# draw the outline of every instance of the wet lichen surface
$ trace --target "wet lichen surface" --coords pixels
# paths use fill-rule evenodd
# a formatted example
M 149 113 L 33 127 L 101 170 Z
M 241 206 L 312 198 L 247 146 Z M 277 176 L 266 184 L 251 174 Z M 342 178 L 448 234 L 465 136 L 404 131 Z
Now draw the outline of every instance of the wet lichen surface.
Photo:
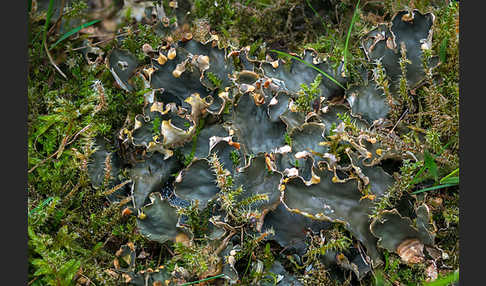
M 310 1 L 33 1 L 29 13 L 29 282 L 34 285 L 424 285 L 433 281 L 456 281 L 459 271 L 459 176 L 458 3 L 443 1 Z M 63 34 L 94 19 L 100 19 L 50 48 Z

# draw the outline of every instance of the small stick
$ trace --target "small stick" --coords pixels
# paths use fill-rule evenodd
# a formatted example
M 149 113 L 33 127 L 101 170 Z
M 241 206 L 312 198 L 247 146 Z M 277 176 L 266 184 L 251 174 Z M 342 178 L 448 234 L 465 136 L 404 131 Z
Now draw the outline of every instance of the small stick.
M 60 14 L 58 18 L 55 23 L 48 32 L 48 34 L 51 34 L 54 30 L 55 28 L 56 32 L 57 33 L 58 33 L 60 28 L 60 22 L 63 16 L 64 16 L 64 12 L 65 0 L 62 0 L 61 5 Z
M 76 51 L 79 50 L 98 45 L 105 42 L 115 39 L 116 37 L 123 36 L 129 34 L 129 32 L 125 32 L 106 39 L 95 43 L 93 44 L 88 45 L 80 47 L 74 48 L 73 47 L 72 51 Z M 134 31 L 133 32 L 133 33 L 138 32 L 138 30 Z
M 92 124 L 89 124 L 77 133 L 74 135 L 73 139 L 66 143 L 64 143 L 64 147 L 62 148 L 61 149 L 62 143 L 61 145 L 56 152 L 52 154 L 48 157 L 43 160 L 36 165 L 27 171 L 30 173 L 36 169 L 36 168 L 44 163 L 55 156 L 61 151 L 64 150 L 65 146 L 66 146 L 72 143 L 77 137 L 80 133 L 88 129 L 91 125 Z M 63 142 L 67 141 L 67 136 L 65 141 L 63 138 Z
M 67 77 L 60 69 L 55 63 L 53 60 L 51 55 L 47 47 L 47 43 L 45 42 L 44 41 L 44 46 L 46 53 L 47 54 L 50 61 L 50 62 L 61 75 L 67 80 Z
M 36 277 L 27 284 L 28 285 L 30 285 L 37 280 L 40 276 L 38 276 Z
M 68 199 L 74 195 L 80 187 L 80 182 L 78 182 L 74 187 L 68 194 L 66 197 L 67 199 L 68 197 Z
M 97 286 L 91 279 L 82 274 L 78 274 L 89 281 L 87 282 L 91 282 L 89 283 L 92 284 L 96 286 Z
M 104 192 L 102 194 L 106 196 L 107 195 L 109 195 L 113 193 L 132 181 L 130 180 L 126 180 L 128 181 L 125 181 Z
M 73 139 L 71 140 L 67 143 L 65 144 L 68 145 L 74 142 L 79 135 L 83 132 L 87 130 L 87 129 L 91 127 L 92 123 L 89 124 L 74 135 Z
M 230 238 L 237 232 L 231 231 L 229 235 L 224 239 L 219 247 L 215 250 L 214 254 L 219 255 L 226 247 L 228 243 Z
M 176 255 L 174 253 L 174 251 L 173 253 L 167 245 L 164 245 L 168 251 L 171 255 L 172 256 Z
M 157 265 L 157 267 L 160 267 L 161 258 L 162 254 L 162 248 L 159 253 Z M 167 248 L 168 248 L 166 245 L 164 246 Z M 169 252 L 171 253 L 170 250 Z
M 392 133 L 398 124 L 405 116 L 408 112 L 408 108 L 402 115 L 394 126 L 390 131 L 388 134 L 389 135 Z
M 120 207 L 130 202 L 131 200 L 132 202 L 132 196 L 130 196 L 126 198 L 119 202 L 119 207 Z

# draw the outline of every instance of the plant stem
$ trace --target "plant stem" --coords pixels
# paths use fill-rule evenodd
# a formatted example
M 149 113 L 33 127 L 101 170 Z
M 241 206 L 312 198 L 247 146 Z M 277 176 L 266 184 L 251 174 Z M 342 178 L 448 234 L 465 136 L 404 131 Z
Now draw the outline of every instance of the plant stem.
M 325 76 L 340 87 L 344 89 L 347 89 L 335 79 L 331 76 L 326 73 L 312 64 L 309 63 L 297 57 L 296 57 L 284 52 L 276 50 L 270 50 L 282 56 L 287 56 L 304 64 L 314 69 L 319 72 Z
M 352 30 L 355 22 L 360 1 L 361 0 L 358 0 L 357 4 L 354 11 L 353 15 L 347 35 L 345 44 L 344 55 L 343 72 L 346 73 L 346 67 L 348 50 L 348 46 L 351 33 Z
M 182 284 L 181 285 L 181 286 L 185 286 L 192 285 L 202 282 L 205 282 L 206 281 L 215 279 L 220 278 L 224 276 L 224 274 L 221 274 L 211 277 L 195 281 Z

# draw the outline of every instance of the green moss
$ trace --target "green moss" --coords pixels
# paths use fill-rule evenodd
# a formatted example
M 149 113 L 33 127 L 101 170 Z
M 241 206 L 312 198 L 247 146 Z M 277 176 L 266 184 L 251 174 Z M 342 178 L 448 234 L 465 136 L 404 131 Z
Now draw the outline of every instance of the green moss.
M 332 228 L 323 232 L 325 239 L 325 243 L 324 244 L 321 235 L 315 235 L 311 237 L 308 250 L 306 252 L 302 257 L 303 266 L 307 266 L 317 262 L 320 256 L 325 254 L 329 251 L 335 251 L 339 253 L 343 253 L 350 249 L 352 245 L 353 240 L 351 234 L 347 231 L 344 228 L 341 224 L 334 224 Z
M 192 161 L 195 155 L 195 153 L 197 145 L 197 139 L 201 130 L 204 128 L 205 123 L 205 119 L 204 118 L 200 118 L 199 121 L 198 125 L 197 125 L 195 133 L 192 138 L 192 148 L 190 154 L 185 155 L 184 161 L 183 162 L 185 166 L 188 166 Z
M 264 46 L 278 47 L 283 44 L 289 49 L 296 50 L 303 43 L 308 43 L 317 39 L 322 33 L 322 25 L 314 25 L 315 21 L 322 21 L 305 2 L 293 0 L 274 2 L 265 0 L 253 1 L 219 0 L 215 2 L 199 0 L 194 2 L 193 18 L 203 18 L 207 19 L 213 29 L 223 36 L 225 42 L 231 42 L 241 46 L 245 46 L 250 45 L 251 51 L 258 51 L 257 57 L 260 58 L 263 54 Z M 316 2 L 313 6 L 317 7 Z
M 409 110 L 413 110 L 413 105 L 411 97 L 409 95 L 409 90 L 407 81 L 406 76 L 407 78 L 407 65 L 411 64 L 411 61 L 407 58 L 406 53 L 406 49 L 405 44 L 402 44 L 400 48 L 401 56 L 400 60 L 399 61 L 401 72 L 401 74 L 399 86 L 399 93 L 401 97 L 401 98 L 408 106 Z
M 284 139 L 286 144 L 290 146 L 292 146 L 292 140 L 289 134 L 286 132 L 284 135 Z
M 64 55 L 66 61 L 58 65 L 67 74 L 67 80 L 62 79 L 50 64 L 39 38 L 35 36 L 42 30 L 43 25 L 41 21 L 31 23 L 29 36 L 28 105 L 28 174 L 29 206 L 32 210 L 48 198 L 56 198 L 47 205 L 29 215 L 29 281 L 35 280 L 32 285 L 70 285 L 72 276 L 82 267 L 85 276 L 90 278 L 94 283 L 104 285 L 115 285 L 114 278 L 103 271 L 111 267 L 115 251 L 128 240 L 139 241 L 140 237 L 134 232 L 135 222 L 121 217 L 121 207 L 116 205 L 106 208 L 105 204 L 106 200 L 100 191 L 94 191 L 89 182 L 86 166 L 92 147 L 93 137 L 100 135 L 112 140 L 123 124 L 129 111 L 137 112 L 140 108 L 134 99 L 134 95 L 114 88 L 112 75 L 103 65 L 89 66 L 81 53 L 70 49 L 84 39 L 80 38 L 69 39 L 51 51 L 54 59 Z M 69 9 L 64 19 L 74 19 L 82 15 L 83 6 L 79 2 Z M 58 37 L 51 37 L 49 41 L 54 41 Z M 105 52 L 112 46 L 107 45 Z
M 222 82 L 222 80 L 217 77 L 218 76 L 211 72 L 206 72 L 206 74 L 208 78 L 214 86 L 218 88 L 219 87 L 221 86 Z
M 149 44 L 153 49 L 157 49 L 157 48 L 162 42 L 162 38 L 158 36 L 150 25 L 146 24 L 138 24 L 136 31 L 130 26 L 126 26 L 125 32 L 127 35 L 121 42 L 121 48 L 130 51 L 134 55 L 142 62 L 146 56 L 143 52 L 142 47 L 145 44 Z
M 408 265 L 402 262 L 399 256 L 386 250 L 384 250 L 385 263 L 381 278 L 384 284 L 386 280 L 386 285 L 390 285 L 395 281 L 399 281 L 405 285 L 422 285 L 425 281 L 426 277 L 425 270 L 425 266 L 421 264 L 414 264 Z
M 237 150 L 234 150 L 230 152 L 230 158 L 232 162 L 235 167 L 239 165 L 240 161 L 240 156 Z
M 422 168 L 424 163 L 423 161 L 413 162 L 409 160 L 403 160 L 403 163 L 396 181 L 387 191 L 384 196 L 379 199 L 375 200 L 375 206 L 370 217 L 375 218 L 381 211 L 393 208 L 398 201 L 401 197 L 403 193 L 411 189 L 414 185 L 413 181 L 420 168 Z
M 301 85 L 301 89 L 298 93 L 298 98 L 296 99 L 296 103 L 298 111 L 306 113 L 311 112 L 314 101 L 319 98 L 321 92 L 319 87 L 322 80 L 322 75 L 318 74 L 314 80 L 309 86 L 303 82 Z
M 453 206 L 449 208 L 447 208 L 445 209 L 442 214 L 447 224 L 458 224 L 459 222 L 459 209 L 457 206 Z
M 156 136 L 160 135 L 161 129 L 160 130 L 161 125 L 161 121 L 160 117 L 156 117 L 153 121 L 152 132 L 154 136 Z
M 193 233 L 195 238 L 198 239 L 204 238 L 208 230 L 209 224 L 209 219 L 211 216 L 210 210 L 212 209 L 214 202 L 209 202 L 208 206 L 204 210 L 200 210 L 197 204 L 192 204 L 187 208 L 181 209 L 181 213 L 187 216 L 187 224 L 190 228 L 192 233 Z

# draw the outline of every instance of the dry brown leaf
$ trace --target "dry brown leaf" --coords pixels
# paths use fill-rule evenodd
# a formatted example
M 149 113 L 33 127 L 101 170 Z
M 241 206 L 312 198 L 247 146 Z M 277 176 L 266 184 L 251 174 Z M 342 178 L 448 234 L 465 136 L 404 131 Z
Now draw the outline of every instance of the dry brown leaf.
M 397 254 L 401 257 L 402 261 L 408 264 L 413 264 L 420 263 L 424 261 L 424 255 L 423 251 L 424 245 L 417 239 L 405 239 L 397 248 Z

